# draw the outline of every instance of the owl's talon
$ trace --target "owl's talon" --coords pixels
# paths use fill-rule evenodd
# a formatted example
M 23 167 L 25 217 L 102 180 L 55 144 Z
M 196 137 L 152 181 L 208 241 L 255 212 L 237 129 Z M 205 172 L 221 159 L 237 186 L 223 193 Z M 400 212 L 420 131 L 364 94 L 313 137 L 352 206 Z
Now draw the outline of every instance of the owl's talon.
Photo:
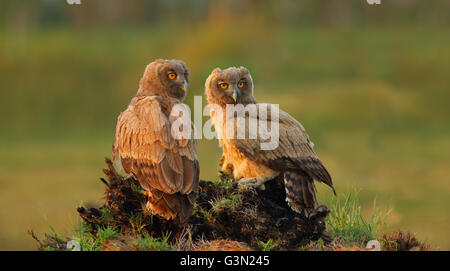
M 249 187 L 258 188 L 262 190 L 264 190 L 265 189 L 264 184 L 260 179 L 256 178 L 243 178 L 238 181 L 238 183 L 239 187 L 243 188 L 245 187 Z

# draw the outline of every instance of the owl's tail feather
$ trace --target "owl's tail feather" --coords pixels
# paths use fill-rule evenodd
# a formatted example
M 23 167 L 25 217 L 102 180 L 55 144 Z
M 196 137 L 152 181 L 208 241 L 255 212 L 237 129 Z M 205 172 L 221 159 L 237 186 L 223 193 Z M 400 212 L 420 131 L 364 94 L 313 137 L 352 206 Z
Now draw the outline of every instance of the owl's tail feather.
M 306 174 L 302 174 L 302 172 L 284 172 L 284 179 L 286 194 L 286 200 L 289 206 L 295 211 L 299 213 L 306 212 L 308 213 L 316 208 L 317 204 L 316 189 L 314 184 L 314 180 Z
M 168 220 L 172 219 L 179 224 L 183 224 L 187 222 L 193 211 L 193 206 L 191 198 L 193 196 L 179 193 L 169 194 L 154 189 L 154 190 L 148 192 L 147 194 L 148 198 L 146 206 L 147 210 L 151 212 L 152 214 L 156 214 Z

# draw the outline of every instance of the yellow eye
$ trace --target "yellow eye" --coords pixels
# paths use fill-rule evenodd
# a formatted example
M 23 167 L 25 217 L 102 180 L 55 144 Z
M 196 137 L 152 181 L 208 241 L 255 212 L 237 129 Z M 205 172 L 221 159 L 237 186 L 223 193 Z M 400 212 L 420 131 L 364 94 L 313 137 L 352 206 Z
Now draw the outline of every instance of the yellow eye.
M 238 82 L 237 86 L 240 88 L 244 87 L 245 82 L 242 80 Z
M 176 74 L 177 73 L 171 72 L 168 74 L 168 78 L 172 80 L 176 78 Z
M 229 88 L 228 87 L 228 84 L 226 83 L 221 83 L 219 84 L 220 88 L 225 89 Z

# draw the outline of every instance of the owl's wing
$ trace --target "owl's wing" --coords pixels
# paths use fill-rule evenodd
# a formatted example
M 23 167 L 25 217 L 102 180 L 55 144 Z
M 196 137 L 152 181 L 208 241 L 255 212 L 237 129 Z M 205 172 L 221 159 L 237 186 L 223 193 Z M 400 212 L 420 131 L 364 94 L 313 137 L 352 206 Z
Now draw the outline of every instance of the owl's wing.
M 302 124 L 285 112 L 279 109 L 279 116 L 278 121 L 272 115 L 272 110 L 269 108 L 267 116 L 261 116 L 259 112 L 256 121 L 263 120 L 267 120 L 267 127 L 273 127 L 273 122 L 278 122 L 279 126 L 279 146 L 272 150 L 265 150 L 261 149 L 261 143 L 269 141 L 267 140 L 262 140 L 259 133 L 257 139 L 236 139 L 236 143 L 239 150 L 251 160 L 261 162 L 271 168 L 280 170 L 293 169 L 291 170 L 299 169 L 306 173 L 311 177 L 328 185 L 334 190 L 331 177 L 326 169 L 313 150 L 313 144 L 310 140 Z M 266 104 L 257 104 L 258 109 L 262 106 L 266 106 Z M 251 116 L 246 116 L 246 118 L 251 118 Z
M 135 97 L 130 104 L 126 111 L 122 112 L 118 118 L 115 137 L 113 145 L 113 160 L 117 152 L 121 160 L 124 170 L 128 173 L 134 174 L 140 182 L 143 188 L 149 191 L 155 189 L 168 194 L 173 194 L 179 192 L 182 194 L 188 194 L 197 189 L 199 174 L 199 166 L 197 156 L 196 141 L 192 139 L 175 140 L 171 135 L 171 128 L 169 118 L 161 108 L 160 97 L 154 96 L 148 96 L 144 97 Z

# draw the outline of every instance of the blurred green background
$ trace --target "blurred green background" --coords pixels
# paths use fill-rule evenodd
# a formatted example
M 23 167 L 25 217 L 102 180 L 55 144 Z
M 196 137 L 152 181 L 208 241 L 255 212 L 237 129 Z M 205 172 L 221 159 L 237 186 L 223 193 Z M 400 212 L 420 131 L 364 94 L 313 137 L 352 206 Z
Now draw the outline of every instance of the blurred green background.
M 359 188 L 363 212 L 369 216 L 375 199 L 379 207 L 388 204 L 393 209 L 385 232 L 401 229 L 415 232 L 421 240 L 429 242 L 439 249 L 450 249 L 450 176 L 450 5 L 450 1 L 382 1 L 381 5 L 368 5 L 365 0 L 344 1 L 332 0 L 299 1 L 293 0 L 269 1 L 264 0 L 218 1 L 194 0 L 147 1 L 81 0 L 82 5 L 68 5 L 65 0 L 29 1 L 0 1 L 0 250 L 35 249 L 35 244 L 26 231 L 32 228 L 38 233 L 49 232 L 49 222 L 60 234 L 69 233 L 77 221 L 75 208 L 81 203 L 100 203 L 104 186 L 97 178 L 102 177 L 103 157 L 110 156 L 117 117 L 135 94 L 145 66 L 156 58 L 183 59 L 191 70 L 191 83 L 187 103 L 192 105 L 194 95 L 204 95 L 204 80 L 215 67 L 246 66 L 251 72 L 255 82 L 255 95 L 258 101 L 275 103 L 302 122 L 316 145 L 315 149 L 333 176 L 338 195 Z M 201 179 L 217 179 L 216 166 L 220 153 L 218 141 L 199 140 L 199 157 L 201 165 Z M 319 184 L 319 199 L 324 202 L 331 197 L 330 190 Z

